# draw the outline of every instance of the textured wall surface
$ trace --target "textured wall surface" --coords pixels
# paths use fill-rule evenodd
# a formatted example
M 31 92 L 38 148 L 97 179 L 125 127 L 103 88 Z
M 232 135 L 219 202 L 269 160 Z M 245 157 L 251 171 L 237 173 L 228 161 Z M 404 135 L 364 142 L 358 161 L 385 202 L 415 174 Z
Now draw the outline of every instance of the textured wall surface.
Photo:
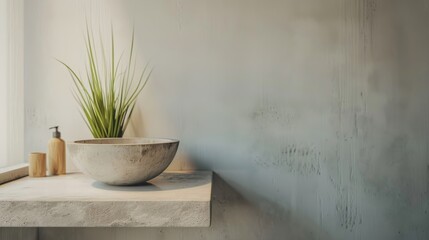
M 82 38 L 86 14 L 96 24 L 108 26 L 113 22 L 120 43 L 128 41 L 133 23 L 136 31 L 136 42 L 140 62 L 151 59 L 155 69 L 152 79 L 143 92 L 128 135 L 179 138 L 182 144 L 172 169 L 210 169 L 217 173 L 213 188 L 212 228 L 76 228 L 0 229 L 0 236 L 23 236 L 38 235 L 40 239 L 129 239 L 425 239 L 429 239 L 429 46 L 429 2 L 421 0 L 348 0 L 258 1 L 248 0 L 106 1 L 72 1 L 44 0 L 25 2 L 26 151 L 46 150 L 49 125 L 60 124 L 65 140 L 89 137 L 70 92 L 70 78 L 54 58 L 59 58 L 83 70 L 84 50 Z

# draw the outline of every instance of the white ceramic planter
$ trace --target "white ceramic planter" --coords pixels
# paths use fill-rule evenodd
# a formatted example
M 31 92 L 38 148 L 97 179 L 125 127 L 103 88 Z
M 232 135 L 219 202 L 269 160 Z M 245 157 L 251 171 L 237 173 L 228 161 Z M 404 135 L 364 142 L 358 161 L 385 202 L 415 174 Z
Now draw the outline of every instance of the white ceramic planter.
M 67 144 L 67 157 L 73 161 L 82 172 L 97 180 L 110 185 L 133 185 L 145 182 L 157 176 L 165 170 L 174 158 L 179 144 L 179 140 L 165 139 L 143 138 L 104 138 L 100 139 L 81 140 Z

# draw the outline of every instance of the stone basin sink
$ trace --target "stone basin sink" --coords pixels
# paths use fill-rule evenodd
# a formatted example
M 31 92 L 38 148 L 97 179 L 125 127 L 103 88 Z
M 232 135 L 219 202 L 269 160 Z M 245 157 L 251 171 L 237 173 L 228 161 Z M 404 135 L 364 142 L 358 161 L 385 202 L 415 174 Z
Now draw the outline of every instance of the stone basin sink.
M 134 185 L 143 183 L 157 176 L 165 170 L 172 161 L 178 148 L 179 140 L 154 138 L 100 138 L 98 139 L 80 140 L 67 144 L 68 155 L 68 159 L 71 159 L 82 172 L 101 182 L 112 185 Z

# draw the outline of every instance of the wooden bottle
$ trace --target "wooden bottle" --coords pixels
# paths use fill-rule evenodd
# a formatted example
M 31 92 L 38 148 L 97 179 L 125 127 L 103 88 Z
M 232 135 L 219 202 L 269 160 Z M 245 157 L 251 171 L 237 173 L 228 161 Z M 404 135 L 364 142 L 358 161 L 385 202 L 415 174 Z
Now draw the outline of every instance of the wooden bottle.
M 56 127 L 51 127 L 50 129 L 54 129 L 55 128 L 55 132 L 53 132 L 53 138 L 49 141 L 48 146 L 48 164 L 49 166 L 48 171 L 49 175 L 59 175 L 66 174 L 66 166 L 65 141 L 61 139 L 61 134 L 58 130 L 58 126 L 54 126 Z

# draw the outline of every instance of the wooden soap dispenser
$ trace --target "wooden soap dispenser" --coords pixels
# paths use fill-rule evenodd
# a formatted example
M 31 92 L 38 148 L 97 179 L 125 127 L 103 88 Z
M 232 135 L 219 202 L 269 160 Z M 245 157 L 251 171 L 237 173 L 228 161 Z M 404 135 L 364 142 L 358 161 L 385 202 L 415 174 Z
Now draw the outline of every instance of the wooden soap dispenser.
M 48 129 L 56 129 L 54 130 L 52 139 L 49 141 L 48 146 L 48 171 L 49 175 L 59 175 L 66 174 L 66 166 L 65 141 L 61 139 L 61 134 L 58 130 L 58 126 L 55 126 Z

